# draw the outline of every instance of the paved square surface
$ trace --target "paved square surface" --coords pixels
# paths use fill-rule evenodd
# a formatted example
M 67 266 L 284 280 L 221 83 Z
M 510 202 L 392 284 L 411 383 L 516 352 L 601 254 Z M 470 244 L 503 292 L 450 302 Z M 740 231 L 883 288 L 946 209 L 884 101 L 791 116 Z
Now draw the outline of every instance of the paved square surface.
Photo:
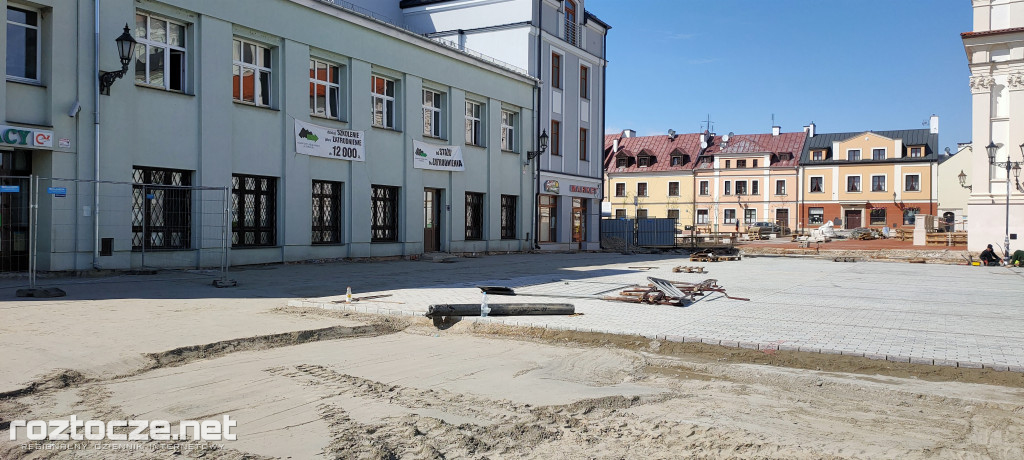
M 517 288 L 515 297 L 489 296 L 490 303 L 571 302 L 582 316 L 562 317 L 553 316 L 466 318 L 472 320 L 561 329 L 641 335 L 669 340 L 696 341 L 741 347 L 850 354 L 894 361 L 1024 371 L 1024 269 L 876 262 L 840 262 L 810 258 L 750 257 L 738 262 L 696 263 L 679 256 L 661 257 L 600 254 L 493 256 L 425 267 L 451 268 L 455 279 L 434 285 L 374 292 L 360 292 L 356 295 L 391 294 L 374 302 L 338 303 L 344 296 L 304 299 L 290 304 L 403 315 L 422 315 L 430 304 L 481 302 L 478 285 L 502 285 Z M 684 307 L 638 304 L 601 300 L 600 295 L 614 294 L 627 285 L 647 283 L 647 276 L 690 282 L 714 278 L 733 296 L 751 298 L 749 302 L 728 299 L 714 292 Z M 706 274 L 672 273 L 672 268 L 681 265 L 706 267 Z M 540 274 L 547 262 L 558 260 L 560 265 Z M 508 269 L 508 276 L 493 277 L 503 266 Z

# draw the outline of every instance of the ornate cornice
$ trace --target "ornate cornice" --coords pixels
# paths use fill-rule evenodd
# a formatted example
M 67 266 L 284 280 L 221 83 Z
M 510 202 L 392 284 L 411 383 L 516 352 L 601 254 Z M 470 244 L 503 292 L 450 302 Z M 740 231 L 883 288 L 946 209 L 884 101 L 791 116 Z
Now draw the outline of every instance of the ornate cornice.
M 995 83 L 995 79 L 989 76 L 978 76 L 970 78 L 970 86 L 972 93 L 976 93 L 989 92 Z
M 1008 80 L 1008 86 L 1013 90 L 1019 90 L 1024 89 L 1024 73 L 1017 72 L 1009 75 Z

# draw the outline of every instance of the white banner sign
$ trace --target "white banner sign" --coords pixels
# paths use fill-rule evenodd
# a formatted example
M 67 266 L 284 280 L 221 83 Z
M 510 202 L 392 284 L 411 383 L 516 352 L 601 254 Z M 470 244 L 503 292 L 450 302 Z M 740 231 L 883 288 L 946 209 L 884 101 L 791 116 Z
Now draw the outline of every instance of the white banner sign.
M 295 134 L 296 152 L 300 154 L 341 160 L 358 161 L 365 161 L 365 148 L 364 144 L 365 138 L 363 131 L 354 131 L 330 128 L 310 124 L 295 120 Z
M 421 169 L 441 170 L 450 171 L 463 171 L 465 170 L 461 148 L 457 146 L 429 144 L 413 140 L 414 154 L 414 167 Z

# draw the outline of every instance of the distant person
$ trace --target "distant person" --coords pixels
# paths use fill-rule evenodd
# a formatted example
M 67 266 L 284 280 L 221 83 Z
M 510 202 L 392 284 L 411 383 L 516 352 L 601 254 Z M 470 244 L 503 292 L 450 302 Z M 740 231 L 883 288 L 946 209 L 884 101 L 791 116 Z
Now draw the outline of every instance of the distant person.
M 1024 261 L 1024 250 L 1017 249 L 1012 255 L 1007 264 L 1012 266 L 1019 267 Z
M 985 250 L 980 254 L 980 259 L 983 265 L 988 266 L 999 266 L 1002 261 L 1002 259 L 995 255 L 993 247 L 990 243 Z

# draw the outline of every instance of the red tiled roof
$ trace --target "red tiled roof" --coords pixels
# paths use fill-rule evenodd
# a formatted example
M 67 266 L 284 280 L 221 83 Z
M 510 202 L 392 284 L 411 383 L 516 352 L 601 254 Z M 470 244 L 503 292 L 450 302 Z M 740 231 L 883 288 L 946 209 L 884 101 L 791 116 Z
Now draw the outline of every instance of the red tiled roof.
M 605 135 L 605 170 L 609 173 L 630 172 L 634 173 L 640 172 L 679 171 L 692 170 L 700 150 L 700 143 L 699 134 L 679 134 L 673 139 L 666 135 L 621 138 L 619 134 Z M 644 167 L 637 166 L 636 161 L 630 161 L 627 167 L 616 167 L 615 156 L 621 152 L 634 157 L 641 152 L 649 154 L 652 160 L 650 166 Z M 689 161 L 677 166 L 671 166 L 671 155 L 676 152 L 689 156 Z M 615 139 L 619 139 L 619 151 L 614 153 L 612 151 Z
M 733 135 L 723 148 L 720 135 L 710 139 L 709 146 L 702 154 L 699 133 L 680 134 L 673 140 L 666 135 L 649 136 L 622 138 L 620 134 L 605 135 L 605 170 L 609 173 L 624 172 L 628 173 L 702 169 L 710 169 L 710 164 L 697 165 L 698 156 L 713 156 L 717 154 L 773 153 L 770 167 L 797 167 L 806 137 L 805 132 L 794 132 L 777 135 L 767 134 Z M 653 161 L 649 167 L 638 167 L 634 159 L 627 167 L 615 167 L 615 156 L 621 153 L 634 157 L 641 152 L 645 152 L 653 156 Z M 689 156 L 689 161 L 679 166 L 670 166 L 671 154 L 677 151 Z M 619 150 L 616 154 L 611 152 L 615 139 L 619 139 Z M 791 153 L 789 160 L 780 160 L 780 154 Z
M 1016 28 L 1012 28 L 975 32 L 967 32 L 961 33 L 961 37 L 964 38 L 984 36 L 1018 32 L 1024 31 L 1024 27 L 1017 27 Z

